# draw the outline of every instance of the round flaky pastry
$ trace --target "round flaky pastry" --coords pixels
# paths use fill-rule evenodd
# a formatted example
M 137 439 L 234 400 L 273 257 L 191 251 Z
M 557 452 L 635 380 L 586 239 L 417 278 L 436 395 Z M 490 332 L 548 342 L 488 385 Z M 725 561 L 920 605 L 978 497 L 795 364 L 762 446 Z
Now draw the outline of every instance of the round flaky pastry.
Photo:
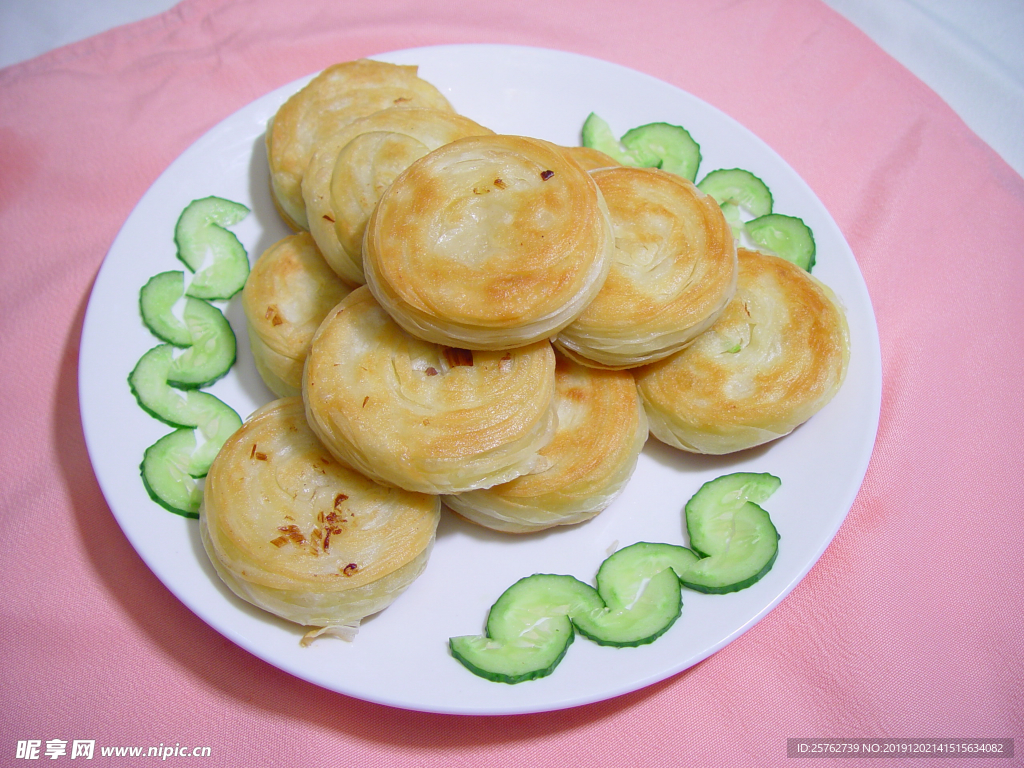
M 301 182 L 310 158 L 318 145 L 336 131 L 355 120 L 381 110 L 394 107 L 423 107 L 452 111 L 450 104 L 435 87 L 417 76 L 417 67 L 361 59 L 331 66 L 324 70 L 283 104 L 269 123 L 266 134 L 266 143 L 274 202 L 286 222 L 295 229 L 309 229 L 302 196 Z
M 581 363 L 610 368 L 631 368 L 662 358 L 681 349 L 713 324 L 736 290 L 736 251 L 733 236 L 718 204 L 682 177 L 655 169 L 618 166 L 592 171 L 608 205 L 614 234 L 615 250 L 609 274 L 600 292 L 577 319 L 557 336 L 556 347 Z
M 653 435 L 664 442 L 687 451 L 710 454 L 723 454 L 749 448 L 786 435 L 825 406 L 840 388 L 846 373 L 849 356 L 848 327 L 843 310 L 828 287 L 794 264 L 775 256 L 739 248 L 739 274 L 737 292 L 718 321 L 687 348 L 670 357 L 634 371 Z
M 600 370 L 579 365 L 563 357 L 558 357 L 556 368 L 556 402 L 558 426 L 554 439 L 540 454 L 552 463 L 545 471 L 523 476 L 497 486 L 444 497 L 445 503 L 460 515 L 485 527 L 513 533 L 531 532 L 559 525 L 573 524 L 589 519 L 607 507 L 622 490 L 635 469 L 638 457 L 648 436 L 648 422 L 639 400 L 633 376 L 627 371 Z
M 326 263 L 309 233 L 300 233 L 282 239 L 263 253 L 253 266 L 242 293 L 242 304 L 247 323 L 249 340 L 257 369 L 267 386 L 277 395 L 283 397 L 299 395 L 301 391 L 302 368 L 314 333 L 325 316 L 351 290 Z
M 455 140 L 416 161 L 394 181 L 381 198 L 367 226 L 363 244 L 364 268 L 368 286 L 388 313 L 411 333 L 437 343 L 477 349 L 511 348 L 547 338 L 572 321 L 600 289 L 606 276 L 613 246 L 609 220 L 601 194 L 591 176 L 557 146 L 540 140 L 514 136 L 479 136 Z
M 413 162 L 434 149 L 461 137 L 493 133 L 472 120 L 449 111 L 413 108 L 393 108 L 380 111 L 355 121 L 323 141 L 315 151 L 303 176 L 302 191 L 310 231 L 328 263 L 344 278 L 358 284 L 364 283 L 362 260 L 362 241 L 366 223 L 382 193 L 398 175 Z
M 317 331 L 306 364 L 302 389 L 310 425 L 334 455 L 373 478 L 411 490 L 433 493 L 455 493 L 496 484 L 545 467 L 547 463 L 537 452 L 551 441 L 556 427 L 554 351 L 547 341 L 504 352 L 474 352 L 432 344 L 408 334 L 387 315 L 364 285 L 354 291 L 331 312 Z
M 201 537 L 217 573 L 238 597 L 285 619 L 311 627 L 356 626 L 361 619 L 386 607 L 424 570 L 440 516 L 440 499 L 378 484 L 336 461 L 307 426 L 300 397 L 274 401 L 253 414 L 220 451 L 207 475 L 200 517 Z
M 562 149 L 566 152 L 582 167 L 588 171 L 597 170 L 595 169 L 619 166 L 621 164 L 602 151 L 590 147 L 578 146 L 567 146 Z

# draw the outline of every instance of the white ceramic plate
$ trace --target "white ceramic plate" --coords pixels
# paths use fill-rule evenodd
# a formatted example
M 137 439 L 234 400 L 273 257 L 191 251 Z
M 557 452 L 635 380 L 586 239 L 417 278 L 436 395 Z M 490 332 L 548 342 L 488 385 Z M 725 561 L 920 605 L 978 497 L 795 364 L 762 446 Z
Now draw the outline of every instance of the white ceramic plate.
M 138 318 L 138 291 L 154 273 L 178 268 L 172 237 L 176 218 L 191 200 L 213 194 L 247 204 L 253 213 L 234 229 L 253 260 L 287 231 L 271 205 L 263 139 L 267 119 L 305 80 L 276 90 L 227 118 L 178 158 L 145 194 L 119 234 L 98 275 L 86 315 L 80 357 L 80 400 L 88 449 L 102 490 L 125 535 L 159 579 L 202 619 L 242 647 L 279 668 L 324 687 L 362 699 L 409 709 L 446 713 L 503 714 L 546 711 L 594 702 L 638 689 L 689 668 L 739 636 L 782 600 L 816 562 L 844 520 L 866 471 L 877 428 L 881 385 L 879 342 L 868 294 L 853 255 L 833 220 L 811 190 L 777 154 L 742 126 L 702 101 L 663 82 L 614 64 L 567 53 L 509 46 L 471 45 L 426 48 L 381 55 L 382 60 L 420 65 L 420 75 L 440 88 L 458 111 L 499 132 L 528 135 L 576 145 L 582 123 L 591 110 L 606 118 L 617 133 L 648 122 L 664 121 L 685 126 L 702 145 L 701 175 L 719 167 L 743 167 L 763 178 L 774 193 L 776 211 L 802 217 L 817 235 L 818 263 L 813 272 L 839 295 L 848 310 L 852 349 L 849 375 L 839 395 L 809 422 L 782 440 L 729 458 L 687 456 L 650 439 L 626 492 L 609 508 L 587 524 L 528 536 L 504 537 L 444 515 L 427 571 L 390 608 L 367 620 L 352 644 L 325 637 L 306 649 L 299 646 L 302 630 L 240 602 L 219 582 L 201 546 L 196 522 L 171 514 L 149 499 L 137 470 L 145 448 L 171 430 L 142 411 L 130 392 L 125 379 L 144 352 L 158 343 Z M 684 591 L 683 616 L 652 645 L 633 649 L 603 648 L 580 637 L 551 677 L 512 686 L 488 682 L 469 673 L 447 653 L 449 636 L 480 633 L 490 604 L 515 580 L 535 572 L 571 574 L 589 583 L 610 551 L 640 540 L 686 544 L 681 507 L 704 481 L 737 470 L 775 473 L 783 487 L 765 504 L 782 537 L 777 562 L 767 576 L 748 590 L 718 597 Z M 229 375 L 208 389 L 245 416 L 273 397 L 258 378 L 250 354 L 238 297 L 223 307 L 239 339 L 239 359 Z

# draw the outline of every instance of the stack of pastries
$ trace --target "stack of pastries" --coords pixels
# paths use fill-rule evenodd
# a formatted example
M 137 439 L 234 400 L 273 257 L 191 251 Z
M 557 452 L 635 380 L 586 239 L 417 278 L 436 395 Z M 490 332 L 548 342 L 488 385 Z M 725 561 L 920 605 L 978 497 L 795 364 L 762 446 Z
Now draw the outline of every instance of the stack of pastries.
M 200 519 L 203 541 L 223 581 L 243 599 L 317 632 L 349 627 L 393 601 L 424 568 L 443 504 L 473 523 L 501 532 L 526 533 L 585 521 L 607 507 L 629 481 L 648 434 L 685 451 L 718 454 L 742 450 L 785 435 L 826 404 L 844 380 L 849 354 L 846 318 L 830 290 L 789 261 L 738 247 L 717 203 L 685 179 L 656 169 L 626 168 L 595 150 L 557 145 L 534 137 L 499 135 L 456 112 L 436 88 L 418 77 L 416 68 L 361 59 L 329 67 L 283 105 L 269 124 L 266 137 L 274 204 L 296 233 L 275 244 L 255 263 L 242 296 L 251 347 L 263 381 L 281 398 L 256 412 L 220 452 L 208 477 Z

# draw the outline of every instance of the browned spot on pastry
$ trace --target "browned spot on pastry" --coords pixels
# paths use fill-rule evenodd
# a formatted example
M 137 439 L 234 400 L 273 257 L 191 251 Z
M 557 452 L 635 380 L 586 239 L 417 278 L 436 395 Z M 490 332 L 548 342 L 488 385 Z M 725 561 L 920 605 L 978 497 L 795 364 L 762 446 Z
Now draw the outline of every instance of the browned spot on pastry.
M 362 406 L 364 409 L 367 404 L 370 398 L 368 397 L 370 396 L 366 396 L 363 401 Z
M 353 563 L 348 563 L 342 570 L 343 575 L 350 576 L 357 572 L 358 568 L 357 564 Z
M 545 181 L 549 180 L 554 174 L 554 171 L 549 169 L 544 171 L 540 174 L 542 180 Z
M 500 178 L 496 178 L 493 183 L 496 188 L 501 189 L 505 189 L 508 185 Z
M 283 538 L 292 542 L 298 545 L 306 544 L 306 539 L 305 537 L 297 526 L 293 524 L 294 525 L 280 526 L 277 530 L 284 534 Z M 275 543 L 280 539 L 276 539 L 271 543 Z M 281 546 L 279 543 L 277 546 Z
M 278 309 L 275 305 L 268 305 L 265 315 L 265 319 L 269 320 L 274 327 L 284 323 L 284 319 L 279 316 Z
M 346 494 L 340 493 L 335 496 L 334 502 L 334 508 L 338 509 L 341 504 L 349 498 Z
M 425 370 L 426 375 L 430 376 L 434 376 L 438 374 L 438 372 L 435 368 L 431 367 L 430 367 Z
M 335 223 L 335 219 L 330 216 L 331 215 L 325 214 L 321 217 L 325 220 L 331 223 Z
M 472 351 L 460 348 L 444 347 L 443 353 L 447 362 L 450 367 L 468 366 L 472 367 L 474 363 Z

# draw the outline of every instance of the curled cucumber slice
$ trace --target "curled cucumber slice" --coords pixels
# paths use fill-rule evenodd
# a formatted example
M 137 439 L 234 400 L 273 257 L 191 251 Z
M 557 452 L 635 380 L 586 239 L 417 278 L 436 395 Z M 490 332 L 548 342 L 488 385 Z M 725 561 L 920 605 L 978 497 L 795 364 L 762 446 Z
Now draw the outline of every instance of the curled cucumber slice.
M 770 190 L 763 181 L 752 173 L 743 169 L 718 169 L 707 174 L 698 185 L 698 189 L 714 198 L 722 206 L 731 204 L 748 211 L 753 218 L 766 215 L 772 212 L 773 200 Z
M 449 644 L 452 655 L 472 672 L 491 681 L 513 684 L 548 676 L 563 658 L 574 637 L 573 625 L 569 617 L 573 613 L 598 609 L 604 605 L 593 588 L 570 576 L 543 574 L 534 574 L 515 583 L 502 594 L 490 610 L 486 625 L 486 635 L 469 635 L 450 638 Z
M 221 446 L 242 425 L 238 414 L 218 398 L 198 390 L 224 376 L 236 360 L 237 344 L 233 330 L 221 311 L 203 299 L 229 298 L 243 287 L 249 271 L 248 256 L 234 234 L 225 229 L 248 215 L 248 207 L 213 196 L 192 202 L 180 215 L 174 232 L 179 258 L 195 273 L 188 282 L 182 271 L 167 271 L 152 277 L 140 291 L 139 306 L 145 326 L 165 343 L 146 351 L 128 377 L 129 387 L 143 410 L 177 429 L 146 449 L 140 468 L 143 484 L 152 499 L 168 510 L 187 517 L 197 517 L 202 498 L 200 478 L 204 477 Z
M 248 255 L 236 235 L 225 228 L 239 222 L 248 215 L 249 209 L 242 204 L 216 197 L 208 197 L 191 202 L 184 210 L 177 223 L 174 236 L 178 257 L 194 274 L 186 292 L 190 296 L 202 299 L 228 299 L 244 287 L 249 270 Z
M 197 518 L 202 499 L 202 487 L 191 471 L 193 467 L 192 456 L 197 442 L 192 430 L 180 429 L 163 437 L 146 450 L 140 467 L 143 483 L 151 498 L 166 509 L 186 517 Z
M 754 243 L 810 272 L 815 263 L 816 248 L 812 230 L 799 218 L 773 213 L 746 222 L 745 230 Z
M 760 580 L 771 568 L 777 556 L 779 536 L 768 514 L 758 505 L 772 495 L 781 483 L 778 477 L 765 473 L 733 473 L 705 483 L 685 506 L 686 523 L 691 548 L 700 558 L 678 575 L 684 586 L 700 592 L 721 594 L 741 590 Z
M 517 683 L 550 675 L 563 658 L 577 631 L 601 645 L 625 647 L 651 643 L 671 628 L 682 612 L 681 585 L 706 593 L 726 593 L 749 587 L 769 571 L 777 556 L 779 535 L 767 514 L 759 505 L 781 485 L 778 478 L 766 473 L 733 473 L 704 484 L 684 507 L 691 548 L 663 543 L 640 542 L 617 551 L 603 562 L 596 576 L 596 589 L 568 575 L 537 574 L 521 579 L 503 593 L 489 611 L 485 635 L 468 635 L 449 638 L 451 655 L 477 675 L 496 682 Z
M 623 135 L 621 141 L 617 139 L 606 121 L 592 112 L 584 123 L 581 136 L 583 145 L 602 151 L 623 165 L 638 167 L 656 167 L 694 181 L 701 160 L 700 147 L 683 127 L 662 122 L 648 124 L 631 129 Z
M 165 344 L 150 349 L 138 362 L 129 377 L 129 385 L 140 406 L 154 417 L 172 426 L 181 427 L 195 427 L 210 419 L 209 414 L 216 414 L 221 407 L 228 408 L 221 401 L 212 395 L 194 389 L 184 390 L 170 385 L 168 380 L 176 363 L 173 346 Z
M 700 146 L 683 127 L 666 123 L 652 123 L 628 130 L 621 140 L 622 145 L 640 160 L 640 165 L 657 167 L 663 170 L 680 176 L 692 182 L 696 177 L 701 160 Z
M 634 166 L 639 166 L 639 160 L 626 150 L 615 136 L 607 122 L 595 113 L 590 113 L 583 124 L 581 135 L 582 145 L 599 150 L 623 165 Z
M 197 479 L 205 476 L 221 446 L 241 425 L 241 420 L 232 409 L 220 402 L 221 408 L 207 414 L 197 429 L 180 428 L 161 438 L 146 450 L 140 468 L 143 483 L 151 498 L 169 511 L 188 517 L 197 518 L 202 499 L 202 488 Z

